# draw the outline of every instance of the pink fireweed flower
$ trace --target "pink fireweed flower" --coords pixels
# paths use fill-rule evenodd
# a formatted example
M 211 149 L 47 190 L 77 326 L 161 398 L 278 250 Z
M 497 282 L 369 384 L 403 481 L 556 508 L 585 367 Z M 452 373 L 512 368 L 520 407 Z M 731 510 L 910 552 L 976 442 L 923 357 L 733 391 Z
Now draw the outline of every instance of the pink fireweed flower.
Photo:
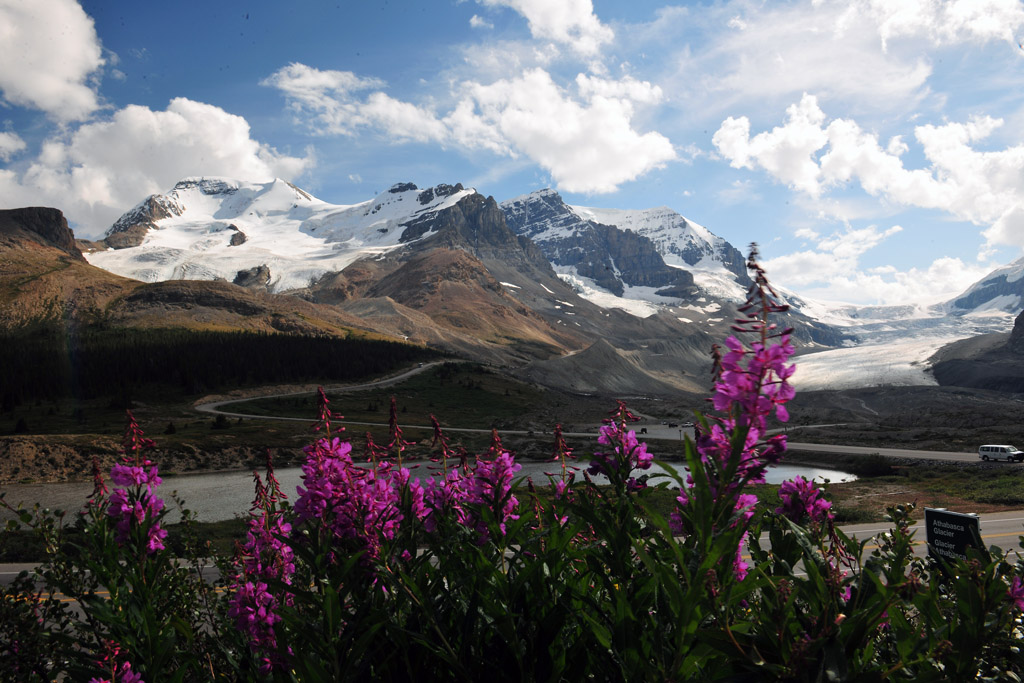
M 733 569 L 735 578 L 739 581 L 743 581 L 749 570 L 749 565 L 744 558 L 743 551 L 748 537 L 748 533 L 744 533 L 736 549 L 736 553 L 733 562 Z
M 432 513 L 426 502 L 426 489 L 419 479 L 412 479 L 411 472 L 408 468 L 399 468 L 393 472 L 391 480 L 397 495 L 401 497 L 403 491 L 408 490 L 411 511 L 415 519 L 422 520 Z
M 434 477 L 428 481 L 424 488 L 424 500 L 431 513 L 424 518 L 424 527 L 428 532 L 433 533 L 442 519 L 449 515 L 454 513 L 457 523 L 466 525 L 469 518 L 464 506 L 470 480 L 463 475 L 461 469 L 452 469 L 438 477 Z
M 274 578 L 290 584 L 295 570 L 293 549 L 283 539 L 288 537 L 292 530 L 292 525 L 285 521 L 279 513 L 269 513 L 264 510 L 261 516 L 250 519 L 246 540 L 241 547 L 243 558 L 243 567 L 246 575 L 264 578 Z
M 129 541 L 132 527 L 142 526 L 149 519 L 155 519 L 164 507 L 164 501 L 146 491 L 136 491 L 132 492 L 118 487 L 110 496 L 106 512 L 115 522 L 116 540 L 120 545 Z M 159 522 L 152 522 L 147 528 L 146 550 L 149 555 L 164 549 L 163 540 L 167 535 L 167 531 L 159 526 Z
M 355 466 L 350 459 L 351 445 L 337 440 L 322 439 L 306 450 L 308 457 L 303 467 L 303 486 L 299 486 L 295 509 L 298 521 L 321 520 L 330 527 L 336 542 L 354 543 L 355 549 L 365 552 L 364 560 L 369 561 L 378 558 L 382 540 L 393 539 L 402 519 L 399 507 L 399 493 L 392 484 L 393 475 L 390 465 L 383 463 L 374 469 L 363 469 Z
M 278 600 L 269 590 L 267 584 L 261 581 L 248 581 L 238 586 L 230 602 L 229 614 L 235 621 L 237 629 L 249 636 L 250 646 L 254 652 L 263 653 L 261 664 L 261 672 L 267 674 L 275 665 L 273 654 L 277 648 L 277 640 L 274 625 L 282 620 L 278 613 Z
M 515 512 L 519 501 L 511 492 L 514 475 L 522 468 L 507 451 L 501 453 L 493 460 L 478 460 L 466 493 L 466 502 L 488 508 L 493 512 L 499 523 L 499 529 L 503 535 L 506 531 L 506 521 L 520 519 Z M 483 545 L 490 536 L 486 521 L 471 512 L 465 523 L 478 531 L 478 544 Z
M 148 468 L 147 471 L 146 467 L 122 464 L 117 464 L 112 467 L 110 475 L 111 481 L 118 486 L 146 486 L 148 490 L 161 484 L 163 480 L 159 477 L 157 468 L 155 465 Z
M 94 456 L 92 460 L 92 473 L 94 486 L 92 494 L 89 497 L 90 500 L 99 500 L 105 497 L 109 492 L 107 487 L 104 481 L 98 458 Z
M 799 476 L 791 480 L 785 482 L 780 486 L 779 496 L 783 504 L 774 511 L 796 522 L 808 519 L 813 523 L 820 523 L 833 519 L 830 502 L 823 498 L 821 490 L 817 489 L 814 482 Z
M 125 662 L 117 668 L 110 678 L 104 678 L 94 677 L 90 679 L 88 683 L 144 683 L 141 674 L 132 671 L 130 662 Z
M 1014 576 L 1013 580 L 1009 589 L 1007 592 L 1007 599 L 1014 603 L 1017 610 L 1024 611 L 1024 583 L 1019 576 Z
M 295 569 L 293 549 L 286 541 L 292 529 L 277 506 L 279 484 L 274 476 L 272 462 L 268 452 L 267 465 L 268 483 L 265 487 L 258 473 L 254 471 L 255 497 L 251 511 L 260 511 L 250 517 L 246 540 L 240 547 L 242 571 L 234 586 L 234 593 L 231 597 L 229 614 L 236 619 L 236 625 L 248 635 L 250 648 L 261 659 L 260 671 L 267 675 L 278 663 L 280 655 L 276 654 L 276 636 L 272 627 L 280 618 L 276 609 L 281 602 L 287 605 L 293 604 L 293 595 L 286 591 L 277 596 L 270 596 L 268 591 L 261 589 L 269 581 L 280 581 L 290 586 Z
M 575 478 L 575 474 L 573 473 L 566 479 L 560 479 L 553 482 L 555 493 L 555 499 L 559 500 L 566 496 L 566 492 L 570 490 Z
M 796 366 L 787 363 L 795 350 L 790 339 L 790 330 L 777 331 L 767 320 L 770 313 L 785 311 L 788 307 L 777 303 L 777 296 L 768 283 L 763 270 L 757 262 L 757 248 L 753 246 L 747 266 L 753 273 L 754 282 L 740 311 L 744 316 L 733 328 L 739 332 L 756 334 L 758 338 L 748 346 L 735 335 L 726 339 L 724 353 L 716 344 L 713 348 L 715 381 L 711 404 L 720 416 L 710 416 L 700 424 L 695 440 L 696 451 L 703 466 L 699 470 L 703 481 L 695 482 L 693 472 L 686 477 L 688 486 L 700 485 L 709 488 L 714 501 L 729 504 L 742 513 L 735 523 L 748 523 L 751 514 L 741 490 L 748 484 L 762 483 L 768 466 L 777 463 L 786 449 L 786 437 L 782 435 L 767 436 L 767 421 L 770 416 L 785 422 L 789 416 L 783 405 L 793 398 L 794 391 L 788 382 Z M 686 516 L 680 512 L 669 517 L 675 533 L 685 533 Z M 677 499 L 681 510 L 690 504 L 691 496 L 683 491 Z
M 393 451 L 396 453 L 396 460 L 400 467 L 403 459 L 402 455 L 406 448 L 416 443 L 404 439 L 402 430 L 398 423 L 396 398 L 392 395 L 391 399 L 389 413 L 389 429 L 390 441 L 385 448 L 389 453 Z
M 621 470 L 626 479 L 626 484 L 630 491 L 645 488 L 646 484 L 641 483 L 630 475 L 635 470 L 648 470 L 653 463 L 653 455 L 648 453 L 646 443 L 639 442 L 633 429 L 626 431 L 619 423 L 605 424 L 600 429 L 599 443 L 613 448 L 612 452 L 595 452 L 587 471 L 591 475 L 602 474 L 609 476 Z
M 100 642 L 105 652 L 101 660 L 97 660 L 98 666 L 110 674 L 109 678 L 92 677 L 88 683 L 143 683 L 142 675 L 132 671 L 130 662 L 126 661 L 118 663 L 121 647 L 116 641 L 106 640 Z
M 110 495 L 106 512 L 115 522 L 117 543 L 123 544 L 129 541 L 132 528 L 146 526 L 146 553 L 151 554 L 164 549 L 163 541 L 168 534 L 160 525 L 158 520 L 165 502 L 153 493 L 153 489 L 161 484 L 157 466 L 142 456 L 142 450 L 154 447 L 154 442 L 144 437 L 141 429 L 129 410 L 127 427 L 123 442 L 123 462 L 112 467 L 110 476 L 113 483 L 118 486 Z

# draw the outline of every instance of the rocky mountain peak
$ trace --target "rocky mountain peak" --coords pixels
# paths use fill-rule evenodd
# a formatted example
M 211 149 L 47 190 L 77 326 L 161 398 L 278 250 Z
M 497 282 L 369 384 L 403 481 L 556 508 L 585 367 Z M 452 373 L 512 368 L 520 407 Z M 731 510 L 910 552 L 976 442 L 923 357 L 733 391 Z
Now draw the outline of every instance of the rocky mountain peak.
M 15 238 L 28 239 L 44 245 L 59 249 L 77 260 L 85 260 L 75 241 L 74 235 L 61 211 L 55 208 L 41 207 L 29 207 L 16 209 L 0 210 L 0 236 Z
M 235 194 L 239 189 L 239 184 L 229 179 L 216 177 L 189 177 L 181 180 L 173 187 L 172 192 L 179 192 L 194 189 L 198 189 L 203 195 L 228 195 Z
M 121 249 L 140 245 L 148 231 L 157 227 L 156 222 L 163 219 L 181 215 L 184 211 L 184 207 L 174 199 L 166 195 L 155 194 L 150 196 L 121 216 L 108 230 L 103 241 L 108 248 Z
M 418 196 L 418 200 L 420 204 L 425 205 L 429 204 L 436 198 L 448 197 L 464 190 L 464 188 L 460 182 L 455 185 L 440 184 L 432 188 L 428 188 L 422 191 Z M 411 189 L 416 189 L 414 185 Z
M 992 272 L 958 296 L 942 305 L 945 310 L 956 315 L 981 310 L 1000 310 L 1017 315 L 1024 306 L 1024 257 Z
M 592 281 L 598 286 L 618 296 L 622 296 L 627 286 L 662 288 L 666 296 L 686 298 L 693 294 L 694 279 L 688 271 L 668 266 L 651 239 L 630 230 L 584 218 L 552 190 L 542 190 L 501 203 L 508 223 L 514 231 L 533 240 L 555 266 Z

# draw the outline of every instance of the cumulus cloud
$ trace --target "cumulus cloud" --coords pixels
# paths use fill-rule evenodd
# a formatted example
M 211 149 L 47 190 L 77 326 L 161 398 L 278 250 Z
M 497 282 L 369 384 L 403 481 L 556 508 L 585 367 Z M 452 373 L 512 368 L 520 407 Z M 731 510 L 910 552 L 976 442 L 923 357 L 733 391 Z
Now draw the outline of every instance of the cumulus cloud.
M 440 141 L 445 137 L 444 127 L 431 111 L 392 98 L 379 90 L 386 84 L 378 79 L 360 77 L 349 71 L 322 70 L 293 62 L 262 81 L 263 85 L 274 87 L 284 93 L 292 110 L 301 116 L 306 116 L 315 133 L 326 134 L 354 135 L 360 127 L 379 127 L 398 140 L 414 140 L 419 142 Z
M 633 105 L 631 99 L 593 94 L 584 102 L 574 99 L 556 85 L 548 73 L 540 69 L 532 69 L 518 78 L 501 80 L 487 85 L 471 84 L 467 91 L 475 107 L 469 118 L 500 133 L 515 152 L 525 154 L 549 171 L 559 187 L 571 192 L 612 192 L 622 183 L 677 157 L 670 141 L 657 132 L 640 134 L 631 127 Z
M 65 122 L 84 119 L 100 107 L 91 79 L 104 64 L 101 45 L 92 20 L 75 0 L 0 0 L 0 41 L 5 53 L 0 62 L 0 91 L 5 102 L 40 109 L 57 121 Z
M 648 104 L 655 104 L 661 101 L 663 96 L 662 88 L 645 81 L 639 81 L 629 75 L 617 80 L 579 74 L 576 78 L 576 85 L 581 95 L 585 97 L 591 97 L 595 96 L 627 99 L 634 102 Z
M 615 39 L 612 29 L 602 24 L 595 14 L 591 0 L 478 0 L 483 6 L 511 8 L 526 18 L 531 34 L 535 38 L 569 46 L 574 52 L 583 57 L 596 57 L 603 46 Z
M 775 178 L 793 187 L 814 195 L 819 193 L 818 177 L 819 169 L 814 154 L 828 142 L 825 132 L 821 127 L 825 117 L 814 97 L 805 94 L 800 103 L 787 107 L 785 124 L 750 138 L 750 121 L 745 117 L 726 119 L 711 140 L 715 146 L 730 162 L 732 167 L 752 169 L 759 166 L 766 170 Z
M 657 132 L 640 133 L 632 127 L 635 106 L 655 103 L 663 96 L 659 87 L 628 77 L 618 81 L 582 75 L 577 78 L 575 94 L 557 85 L 547 71 L 538 67 L 525 70 L 521 75 L 484 84 L 472 80 L 458 85 L 453 108 L 443 115 L 375 90 L 381 83 L 346 72 L 325 72 L 300 64 L 291 64 L 263 82 L 284 92 L 291 108 L 321 134 L 353 135 L 367 129 L 379 131 L 392 141 L 431 142 L 514 157 L 525 156 L 547 170 L 561 189 L 580 192 L 608 192 L 677 156 L 669 140 Z
M 0 132 L 0 160 L 8 161 L 16 154 L 22 151 L 26 148 L 26 144 L 17 134 L 10 132 Z
M 474 14 L 470 19 L 469 23 L 472 28 L 483 29 L 493 29 L 493 24 L 482 18 Z
M 293 179 L 315 164 L 315 158 L 309 149 L 304 157 L 288 156 L 252 139 L 248 121 L 212 105 L 176 97 L 163 112 L 136 105 L 119 110 L 107 120 L 86 124 L 65 136 L 47 139 L 38 157 L 19 175 L 10 170 L 0 176 L 0 204 L 10 206 L 43 203 L 63 209 L 82 236 L 98 236 L 122 213 L 152 193 L 166 191 L 184 176 L 217 175 L 260 181 L 279 177 Z
M 783 125 L 750 138 L 750 123 L 745 117 L 727 119 L 712 138 L 717 149 L 734 167 L 765 170 L 771 177 L 813 197 L 832 188 L 855 180 L 866 193 L 905 206 L 940 210 L 957 219 L 983 226 L 987 244 L 1024 246 L 1024 144 L 995 151 L 979 151 L 973 146 L 1002 125 L 1002 120 L 985 116 L 975 117 L 966 122 L 916 126 L 914 134 L 928 164 L 925 168 L 905 168 L 901 156 L 908 147 L 901 140 L 883 147 L 876 134 L 864 131 L 853 119 L 835 119 L 825 125 L 826 118 L 815 97 L 805 94 L 800 103 L 789 108 Z

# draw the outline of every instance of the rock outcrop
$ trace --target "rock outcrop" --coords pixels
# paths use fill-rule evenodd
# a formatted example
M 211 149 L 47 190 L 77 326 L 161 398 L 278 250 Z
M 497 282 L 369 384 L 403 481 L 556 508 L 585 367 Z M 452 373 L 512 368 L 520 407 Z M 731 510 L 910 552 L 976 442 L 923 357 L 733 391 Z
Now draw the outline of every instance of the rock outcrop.
M 120 249 L 138 246 L 142 243 L 149 230 L 157 229 L 156 221 L 174 216 L 179 216 L 183 210 L 181 206 L 165 195 L 152 195 L 123 215 L 112 225 L 102 243 L 109 248 Z
M 933 376 L 940 385 L 975 388 L 1014 393 L 1024 393 L 1024 311 L 1016 317 L 1013 330 L 1009 333 L 982 335 L 958 341 L 943 348 L 931 358 Z
M 269 289 L 271 280 L 271 272 L 267 264 L 263 264 L 249 269 L 239 271 L 234 279 L 233 283 L 240 286 L 248 288 Z
M 583 219 L 564 203 L 558 192 L 546 191 L 501 204 L 506 220 L 513 231 L 535 241 L 547 259 L 555 265 L 574 268 L 578 275 L 591 279 L 599 286 L 620 297 L 627 286 L 639 286 L 665 288 L 671 292 L 692 294 L 693 278 L 689 272 L 668 266 L 651 240 L 633 231 Z
M 26 239 L 47 246 L 56 248 L 77 260 L 85 260 L 76 243 L 74 235 L 61 211 L 55 208 L 41 207 L 17 208 L 19 209 L 0 210 L 0 234 L 9 240 Z

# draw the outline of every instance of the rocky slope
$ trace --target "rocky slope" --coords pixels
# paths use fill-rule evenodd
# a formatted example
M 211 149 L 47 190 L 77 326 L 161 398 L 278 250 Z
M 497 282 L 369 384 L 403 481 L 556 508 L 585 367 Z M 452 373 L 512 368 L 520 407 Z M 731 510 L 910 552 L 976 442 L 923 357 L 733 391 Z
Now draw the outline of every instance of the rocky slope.
M 535 378 L 581 375 L 573 357 L 601 339 L 617 352 L 599 356 L 611 364 L 629 363 L 640 394 L 647 387 L 703 388 L 710 343 L 728 333 L 749 284 L 742 255 L 724 240 L 670 210 L 622 211 L 569 206 L 553 191 L 534 193 L 502 204 L 458 184 L 421 189 L 412 183 L 398 183 L 369 201 L 347 206 L 327 204 L 287 182 L 251 183 L 231 178 L 185 178 L 166 194 L 148 197 L 118 220 L 100 243 L 81 243 L 91 264 L 147 282 L 211 281 L 237 285 L 256 293 L 287 293 L 316 305 L 329 306 L 346 321 L 497 365 L 520 367 L 546 363 Z M 796 337 L 804 346 L 839 346 L 845 339 L 841 331 L 793 312 L 782 324 L 796 327 Z M 609 375 L 603 386 L 619 392 L 624 384 Z
M 697 292 L 692 274 L 687 271 L 669 267 L 651 240 L 637 232 L 583 218 L 554 191 L 545 190 L 501 203 L 506 219 L 512 230 L 536 243 L 549 261 L 563 272 L 571 273 L 590 280 L 603 289 L 621 297 L 628 286 L 646 287 L 669 291 L 655 291 L 656 296 L 685 296 L 692 299 Z
M 939 385 L 966 387 L 1014 393 L 1024 393 L 1024 311 L 1017 316 L 1013 329 L 1010 333 L 996 333 L 968 338 L 946 346 L 932 357 L 932 373 Z
M 133 289 L 137 283 L 89 265 L 78 250 L 72 233 L 62 213 L 55 209 L 35 207 L 0 211 L 0 330 L 10 330 L 40 320 L 55 320 L 68 324 L 89 323 L 101 318 L 108 304 Z
M 362 319 L 334 308 L 244 288 L 230 283 L 174 280 L 149 284 L 123 277 L 89 264 L 82 255 L 62 213 L 56 209 L 32 208 L 0 211 L 0 329 L 14 330 L 38 321 L 62 326 L 100 324 L 118 327 L 177 328 L 215 330 L 241 330 L 336 336 L 378 334 Z
M 666 207 L 643 210 L 600 209 L 567 205 L 556 191 L 541 190 L 501 203 L 510 228 L 536 242 L 562 278 L 574 286 L 582 296 L 607 308 L 620 308 L 646 314 L 657 311 L 674 316 L 685 324 L 701 326 L 713 335 L 726 335 L 751 282 L 746 271 L 746 258 L 728 242 Z M 842 331 L 827 323 L 810 319 L 795 306 L 780 323 L 795 328 L 795 337 L 806 345 L 835 348 L 846 340 Z

